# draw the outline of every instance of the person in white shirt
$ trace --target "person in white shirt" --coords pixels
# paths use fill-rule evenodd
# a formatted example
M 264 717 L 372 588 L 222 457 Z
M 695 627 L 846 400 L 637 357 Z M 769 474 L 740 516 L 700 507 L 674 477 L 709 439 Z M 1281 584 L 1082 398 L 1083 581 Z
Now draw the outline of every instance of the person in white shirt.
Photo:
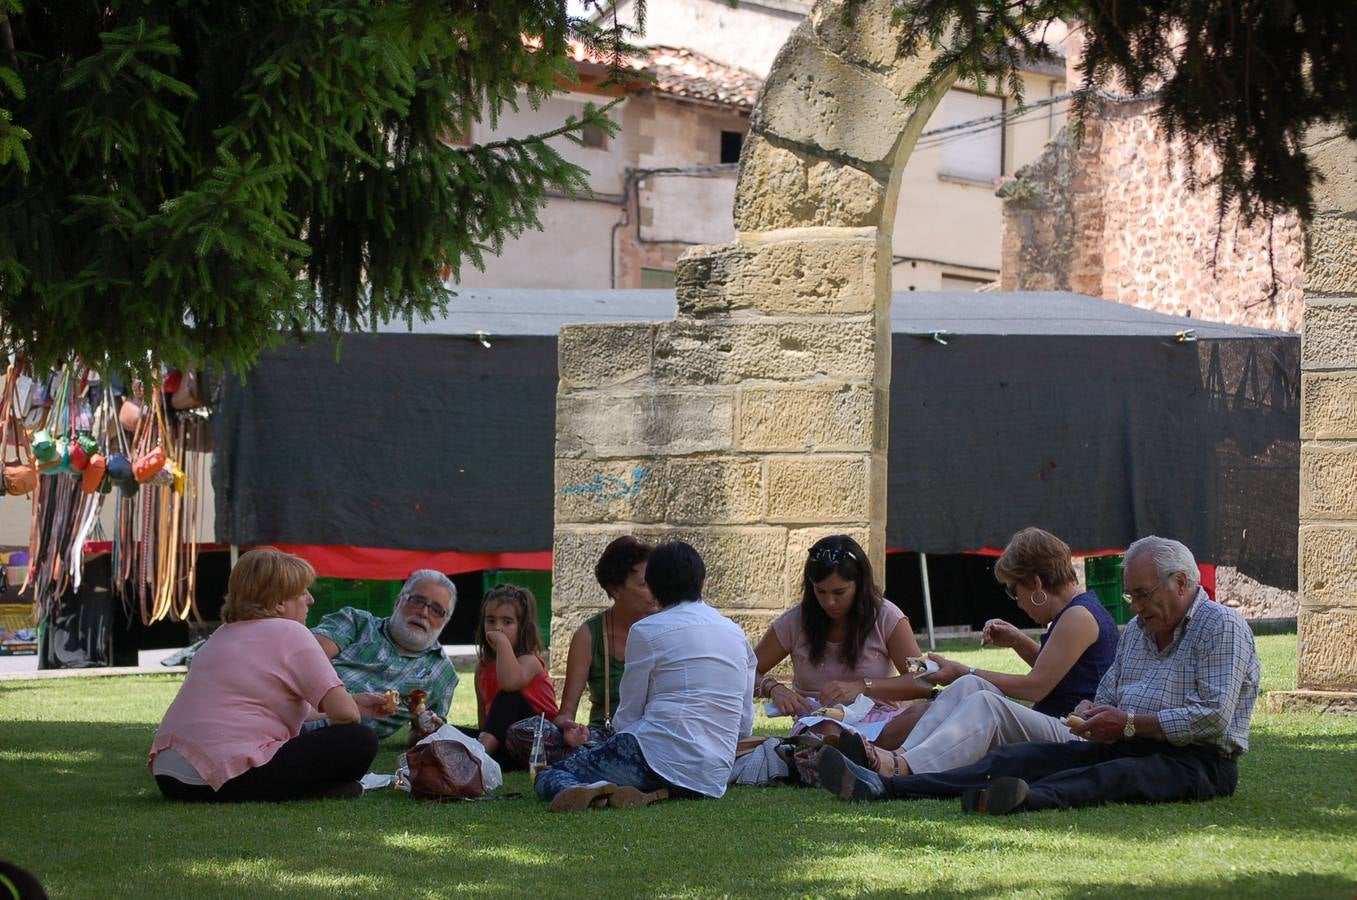
M 634 623 L 628 638 L 619 704 L 612 721 L 618 733 L 596 748 L 578 753 L 538 774 L 534 787 L 539 798 L 550 803 L 553 812 L 593 808 L 641 806 L 672 796 L 721 797 L 725 791 L 738 740 L 751 734 L 754 712 L 752 703 L 756 658 L 742 629 L 702 600 L 706 569 L 698 551 L 684 542 L 673 542 L 656 547 L 647 562 L 646 581 L 661 610 Z

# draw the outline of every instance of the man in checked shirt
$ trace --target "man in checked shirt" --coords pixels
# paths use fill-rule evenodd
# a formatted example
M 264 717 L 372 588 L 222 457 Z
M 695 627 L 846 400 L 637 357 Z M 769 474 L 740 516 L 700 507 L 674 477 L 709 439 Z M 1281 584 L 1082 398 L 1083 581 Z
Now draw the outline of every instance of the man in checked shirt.
M 1238 612 L 1211 601 L 1200 587 L 1200 572 L 1190 551 L 1178 541 L 1152 536 L 1137 541 L 1125 552 L 1124 595 L 1135 615 L 1121 637 L 1115 661 L 1100 683 L 1093 703 L 1084 700 L 1073 713 L 1084 720 L 1071 729 L 1081 739 L 1065 743 L 1025 743 L 1003 746 L 973 765 L 944 772 L 884 779 L 826 747 L 817 763 L 823 786 L 843 799 L 854 801 L 961 796 L 964 810 L 992 814 L 1095 805 L 1110 802 L 1144 803 L 1201 800 L 1233 794 L 1237 781 L 1237 760 L 1247 749 L 1251 713 L 1259 688 L 1260 668 L 1251 632 Z

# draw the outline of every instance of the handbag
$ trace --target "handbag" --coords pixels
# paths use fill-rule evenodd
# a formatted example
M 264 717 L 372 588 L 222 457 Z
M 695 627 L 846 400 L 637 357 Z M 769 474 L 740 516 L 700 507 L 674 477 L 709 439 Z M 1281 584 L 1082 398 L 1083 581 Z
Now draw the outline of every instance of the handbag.
M 147 482 L 166 465 L 166 454 L 163 446 L 158 444 L 132 462 L 132 471 L 137 482 L 143 484 Z
M 484 796 L 502 785 L 502 770 L 479 743 L 451 726 L 444 725 L 400 756 L 396 774 L 398 786 L 408 789 L 413 797 L 424 799 L 472 799 Z
M 97 492 L 104 480 L 106 469 L 106 461 L 104 456 L 98 452 L 90 456 L 86 466 L 81 474 L 81 488 L 83 493 L 90 494 Z
M 197 408 L 207 405 L 205 387 L 198 371 L 194 369 L 185 369 L 180 382 L 170 395 L 170 406 L 175 410 L 182 411 Z
M 1 479 L 6 495 L 21 496 L 33 493 L 39 485 L 39 479 L 36 462 L 30 454 L 27 461 L 23 460 L 26 443 L 20 430 L 14 448 L 14 458 L 5 460 Z M 21 372 L 13 366 L 9 366 L 4 389 L 0 399 L 0 451 L 8 456 L 11 429 L 21 429 L 14 406 L 15 386 Z
M 406 753 L 411 796 L 422 799 L 473 799 L 487 794 L 479 762 L 467 747 L 454 741 L 435 741 L 424 745 L 418 745 Z

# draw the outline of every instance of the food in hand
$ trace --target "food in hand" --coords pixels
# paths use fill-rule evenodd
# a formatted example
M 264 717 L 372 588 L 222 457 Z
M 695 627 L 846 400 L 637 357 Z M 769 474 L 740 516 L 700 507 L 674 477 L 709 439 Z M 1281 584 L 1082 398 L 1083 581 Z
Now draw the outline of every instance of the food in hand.
M 1083 725 L 1085 721 L 1083 717 L 1070 713 L 1063 721 L 1066 726 L 1072 729 Z
M 382 713 L 389 716 L 395 713 L 399 707 L 400 703 L 400 697 L 399 692 L 393 689 L 385 691 L 383 695 L 384 699 L 384 704 L 382 708 Z
M 811 715 L 824 717 L 842 721 L 844 717 L 844 711 L 842 707 L 835 706 L 833 707 L 824 707 L 814 711 Z
M 916 676 L 920 676 L 928 673 L 928 660 L 924 657 L 911 657 L 907 659 L 907 666 L 908 670 L 905 674 Z

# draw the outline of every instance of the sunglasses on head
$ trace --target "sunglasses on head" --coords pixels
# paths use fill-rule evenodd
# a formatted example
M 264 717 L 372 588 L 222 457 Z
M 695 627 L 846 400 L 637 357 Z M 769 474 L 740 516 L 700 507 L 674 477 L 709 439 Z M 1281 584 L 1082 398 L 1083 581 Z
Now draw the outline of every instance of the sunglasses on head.
M 852 551 L 845 548 L 831 547 L 822 547 L 811 550 L 809 556 L 810 560 L 817 563 L 829 565 L 839 565 L 845 558 L 857 561 L 857 557 Z

